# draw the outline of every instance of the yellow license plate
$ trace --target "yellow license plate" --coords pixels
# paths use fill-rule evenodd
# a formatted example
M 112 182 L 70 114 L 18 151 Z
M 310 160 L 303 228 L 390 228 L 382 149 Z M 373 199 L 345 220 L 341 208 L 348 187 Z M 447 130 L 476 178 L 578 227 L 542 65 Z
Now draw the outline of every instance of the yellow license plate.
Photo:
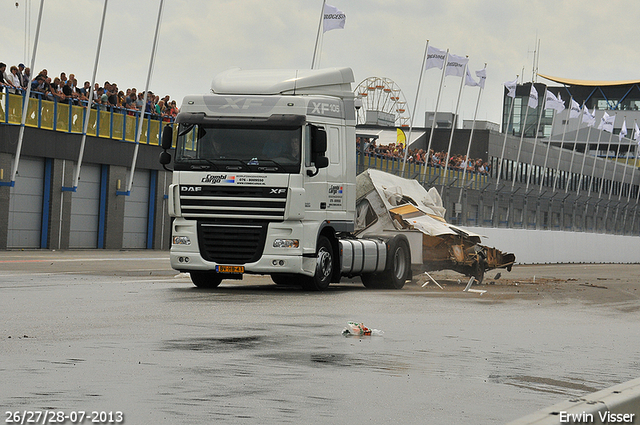
M 244 266 L 229 266 L 219 265 L 217 266 L 216 267 L 216 272 L 221 273 L 234 273 L 232 274 L 244 273 Z

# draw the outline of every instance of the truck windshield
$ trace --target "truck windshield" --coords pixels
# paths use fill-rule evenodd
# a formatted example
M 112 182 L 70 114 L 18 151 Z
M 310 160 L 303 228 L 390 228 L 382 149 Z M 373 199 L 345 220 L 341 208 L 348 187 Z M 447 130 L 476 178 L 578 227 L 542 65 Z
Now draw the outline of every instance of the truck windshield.
M 253 127 L 225 127 L 190 123 L 181 123 L 178 128 L 175 164 L 176 170 L 211 170 L 228 171 L 232 170 L 283 173 L 298 173 L 300 169 L 300 159 L 302 127 L 295 128 Z

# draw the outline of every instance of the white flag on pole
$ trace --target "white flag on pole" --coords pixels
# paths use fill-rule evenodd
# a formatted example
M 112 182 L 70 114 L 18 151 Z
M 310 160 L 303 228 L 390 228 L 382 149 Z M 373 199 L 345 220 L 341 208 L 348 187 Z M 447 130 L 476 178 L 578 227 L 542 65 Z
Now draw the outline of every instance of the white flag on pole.
M 613 128 L 616 116 L 614 115 L 609 116 L 605 111 L 598 127 L 598 129 L 612 133 L 613 132 Z
M 468 58 L 451 54 L 450 54 L 448 58 L 446 67 L 445 76 L 450 75 L 461 77 L 465 76 L 464 75 L 464 69 L 468 62 Z
M 569 114 L 569 118 L 578 118 L 580 113 L 581 107 L 572 97 L 571 102 L 570 110 Z
M 433 68 L 437 68 L 442 70 L 444 63 L 446 55 L 446 51 L 441 50 L 436 48 L 432 46 L 428 46 L 427 59 L 425 65 L 425 70 Z
M 528 103 L 528 107 L 532 108 L 533 109 L 537 108 L 538 104 L 538 93 L 536 89 L 535 90 L 534 85 L 532 82 L 531 86 L 529 98 Z
M 619 134 L 619 141 L 621 142 L 624 137 L 626 137 L 627 134 L 626 119 L 623 122 L 623 124 Z
M 480 83 L 475 81 L 471 75 L 469 68 L 467 68 L 465 79 L 465 85 L 473 87 L 478 86 L 480 86 Z
M 514 98 L 515 98 L 516 92 L 516 88 L 518 79 L 516 78 L 515 80 L 506 82 L 504 84 L 508 91 L 507 96 Z
M 554 109 L 557 113 L 562 112 L 565 108 L 564 103 L 561 99 L 559 94 L 557 98 L 551 91 L 546 90 L 545 97 L 545 109 Z
M 593 112 L 590 112 L 586 106 L 583 106 L 583 113 L 582 122 L 586 124 L 590 127 L 594 126 L 596 121 L 595 116 L 595 106 Z
M 486 68 L 484 68 L 480 70 L 475 72 L 476 76 L 480 79 L 478 85 L 482 88 L 480 89 L 484 89 L 486 78 Z
M 327 4 L 326 3 L 324 7 L 323 20 L 323 33 L 335 29 L 343 29 L 345 25 L 346 19 L 346 15 L 341 11 L 335 7 Z
M 634 127 L 633 140 L 637 142 L 640 146 L 640 129 L 638 126 L 637 121 L 634 125 Z

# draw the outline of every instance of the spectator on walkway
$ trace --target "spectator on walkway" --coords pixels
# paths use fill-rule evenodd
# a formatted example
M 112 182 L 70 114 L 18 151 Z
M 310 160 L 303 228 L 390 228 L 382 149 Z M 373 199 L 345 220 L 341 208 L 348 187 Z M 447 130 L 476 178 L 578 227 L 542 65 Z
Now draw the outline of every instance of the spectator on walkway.
M 144 108 L 144 94 L 145 93 L 141 92 L 137 94 L 136 106 L 137 110 L 142 111 Z
M 176 101 L 174 99 L 171 103 L 169 115 L 173 118 L 175 119 L 179 111 L 176 105 Z
M 156 115 L 161 116 L 164 114 L 164 102 L 163 100 L 159 100 L 157 104 L 155 106 L 155 111 Z
M 31 71 L 29 67 L 26 67 L 23 72 L 22 79 L 22 86 L 25 90 L 27 88 L 29 83 L 31 79 Z
M 62 90 L 62 87 L 60 79 L 57 76 L 50 85 L 51 89 L 51 92 L 49 97 L 51 100 L 64 101 L 66 98 Z
M 25 87 L 27 86 L 23 83 L 24 81 L 24 77 L 23 72 L 24 74 L 25 67 L 23 63 L 21 63 L 17 66 L 18 70 L 18 75 L 19 85 L 17 85 L 21 88 Z
M 10 68 L 10 72 L 8 75 L 8 83 L 15 88 L 20 89 L 21 87 L 21 79 L 19 75 L 18 74 L 18 67 L 16 66 L 11 66 Z
M 131 110 L 138 110 L 136 103 L 137 102 L 136 95 L 132 90 L 128 97 L 126 97 L 125 106 L 126 109 Z
M 0 86 L 5 86 L 9 87 L 11 86 L 7 79 L 5 72 L 6 72 L 6 64 L 1 62 L 0 63 Z

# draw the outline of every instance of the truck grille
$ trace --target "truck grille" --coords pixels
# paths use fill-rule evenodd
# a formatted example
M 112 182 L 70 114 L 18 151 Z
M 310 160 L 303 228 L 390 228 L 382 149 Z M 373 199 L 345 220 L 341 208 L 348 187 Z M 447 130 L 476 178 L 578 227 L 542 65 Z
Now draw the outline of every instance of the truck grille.
M 263 220 L 272 221 L 284 221 L 287 193 L 287 187 L 218 186 L 180 185 L 180 201 L 182 216 L 186 218 L 239 219 Z
M 252 224 L 246 223 L 198 222 L 198 237 L 201 256 L 206 260 L 222 264 L 242 264 L 257 261 L 262 254 L 267 230 L 268 223 L 260 223 Z

